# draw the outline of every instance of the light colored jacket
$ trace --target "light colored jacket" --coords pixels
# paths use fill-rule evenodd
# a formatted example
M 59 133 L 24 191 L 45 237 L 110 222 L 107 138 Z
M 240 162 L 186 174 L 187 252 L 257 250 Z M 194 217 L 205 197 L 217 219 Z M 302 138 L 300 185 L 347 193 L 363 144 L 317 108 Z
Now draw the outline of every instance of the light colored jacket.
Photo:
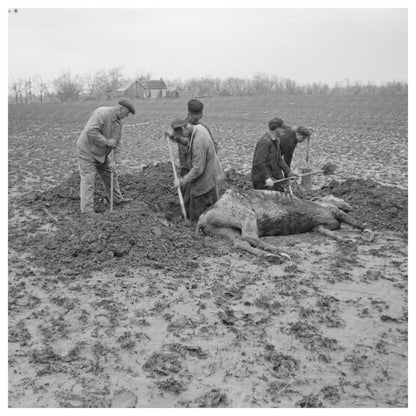
M 191 163 L 191 169 L 188 174 L 184 176 L 183 180 L 184 184 L 190 183 L 190 191 L 192 195 L 199 196 L 206 193 L 214 188 L 224 177 L 224 173 L 215 150 L 215 145 L 206 128 L 202 124 L 193 125 L 194 129 L 189 144 L 189 159 Z
M 114 149 L 115 156 L 119 157 L 121 145 L 121 124 L 116 115 L 117 107 L 100 107 L 94 111 L 87 122 L 76 143 L 78 155 L 82 157 L 87 157 L 92 158 L 102 163 L 105 161 L 107 155 L 111 152 L 112 148 L 108 146 L 108 139 L 114 139 L 118 143 Z

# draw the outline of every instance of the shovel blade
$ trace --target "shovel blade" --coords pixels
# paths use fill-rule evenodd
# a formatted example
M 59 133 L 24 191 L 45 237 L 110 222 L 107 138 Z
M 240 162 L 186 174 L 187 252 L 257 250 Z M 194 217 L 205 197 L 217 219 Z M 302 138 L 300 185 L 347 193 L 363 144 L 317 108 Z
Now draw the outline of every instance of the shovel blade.
M 309 175 L 307 176 L 302 176 L 301 179 L 301 186 L 308 190 L 311 190 L 312 186 L 312 176 L 314 175 Z M 312 172 L 312 169 L 310 168 L 303 168 L 302 171 L 302 175 Z

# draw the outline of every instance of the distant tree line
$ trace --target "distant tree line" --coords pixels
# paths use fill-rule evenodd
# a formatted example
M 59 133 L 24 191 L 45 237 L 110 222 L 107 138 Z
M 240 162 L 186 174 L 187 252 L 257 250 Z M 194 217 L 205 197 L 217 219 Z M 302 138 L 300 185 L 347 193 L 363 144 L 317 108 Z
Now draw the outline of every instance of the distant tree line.
M 408 82 L 394 81 L 378 84 L 367 82 L 351 82 L 347 79 L 331 86 L 326 83 L 317 82 L 311 83 L 299 83 L 293 80 L 269 75 L 262 73 L 257 73 L 251 78 L 241 78 L 235 77 L 221 78 L 203 77 L 184 80 L 179 79 L 165 80 L 168 87 L 175 87 L 192 92 L 194 96 L 240 96 L 286 94 L 306 94 L 325 95 L 336 94 L 359 95 L 377 95 L 408 94 Z M 106 70 L 100 70 L 82 75 L 72 75 L 70 71 L 65 71 L 59 76 L 52 80 L 46 80 L 39 76 L 28 77 L 9 80 L 9 102 L 19 104 L 76 101 L 82 99 L 91 99 L 104 100 L 109 99 L 111 92 L 130 82 L 151 79 L 151 73 L 139 69 L 133 78 L 127 78 L 123 75 L 122 66 L 117 66 Z
M 388 82 L 381 84 L 377 84 L 370 82 L 364 83 L 357 81 L 352 83 L 347 79 L 332 86 L 326 83 L 299 83 L 290 79 L 259 73 L 249 79 L 245 78 L 229 77 L 224 79 L 207 77 L 190 79 L 183 82 L 178 80 L 176 84 L 185 89 L 191 89 L 197 95 L 201 96 L 226 95 L 242 96 L 255 95 L 263 95 L 286 94 L 290 95 L 299 94 L 308 94 L 327 95 L 331 94 L 374 95 L 407 94 L 408 90 L 408 86 L 407 82 L 395 81 Z

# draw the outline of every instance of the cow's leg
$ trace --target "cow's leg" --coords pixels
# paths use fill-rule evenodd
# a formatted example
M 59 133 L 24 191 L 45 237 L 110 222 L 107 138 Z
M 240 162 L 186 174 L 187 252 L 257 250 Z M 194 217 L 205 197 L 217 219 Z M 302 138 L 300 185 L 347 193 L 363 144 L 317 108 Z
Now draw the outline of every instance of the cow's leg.
M 366 228 L 366 224 L 362 223 L 362 222 L 355 219 L 349 214 L 346 213 L 340 210 L 337 211 L 336 217 L 339 221 L 344 222 L 352 226 L 361 230 L 362 230 L 362 234 L 361 236 L 363 240 L 370 242 L 374 240 L 374 233 L 370 230 Z
M 349 214 L 341 210 L 338 210 L 338 211 L 335 216 L 336 216 L 336 219 L 342 222 L 344 222 L 356 228 L 363 230 L 366 228 L 365 224 L 360 221 L 355 219 Z
M 314 227 L 312 231 L 314 231 L 318 233 L 336 240 L 337 241 L 341 242 L 346 241 L 345 239 L 335 232 L 324 227 L 325 226 L 320 225 L 316 227 Z
M 241 229 L 241 237 L 243 241 L 249 243 L 254 248 L 264 250 L 269 252 L 274 255 L 282 257 L 282 259 L 291 260 L 290 256 L 286 253 L 281 251 L 278 247 L 267 243 L 261 240 L 258 236 L 259 233 L 257 225 L 257 218 L 254 212 L 251 214 L 245 216 L 242 222 Z
M 267 251 L 274 254 L 282 257 L 290 261 L 291 259 L 289 255 L 285 252 L 281 250 L 277 247 L 268 243 L 265 242 L 258 238 L 247 237 L 243 240 L 247 242 L 251 245 L 256 248 Z
M 239 231 L 231 228 L 214 226 L 210 224 L 204 224 L 203 232 L 210 235 L 213 235 L 230 240 L 233 242 L 234 247 L 242 250 L 254 255 L 265 259 L 268 261 L 280 264 L 285 260 L 288 259 L 290 260 L 290 257 L 279 254 L 269 253 L 261 249 L 252 246 L 249 241 L 244 241 Z M 253 245 L 256 242 L 252 241 Z M 273 246 L 274 249 L 278 249 L 277 248 Z
M 270 262 L 280 264 L 286 260 L 290 260 L 290 257 L 285 253 L 270 253 L 262 249 L 257 248 L 252 246 L 248 241 L 244 241 L 240 239 L 236 239 L 234 242 L 234 247 L 238 248 L 244 251 L 248 252 L 261 258 L 263 258 Z

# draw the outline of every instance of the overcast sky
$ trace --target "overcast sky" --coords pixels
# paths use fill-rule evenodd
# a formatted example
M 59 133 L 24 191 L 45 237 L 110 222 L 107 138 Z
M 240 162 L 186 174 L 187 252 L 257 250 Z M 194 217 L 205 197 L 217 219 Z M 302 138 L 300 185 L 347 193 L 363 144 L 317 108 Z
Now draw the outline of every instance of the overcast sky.
M 408 24 L 407 26 L 407 9 L 172 9 L 22 9 L 8 15 L 9 78 L 39 75 L 49 80 L 68 70 L 78 75 L 122 65 L 124 75 L 131 78 L 140 70 L 150 72 L 153 78 L 175 79 L 208 76 L 224 78 L 230 76 L 247 78 L 259 72 L 304 82 L 326 82 L 331 84 L 342 80 L 383 82 L 394 80 L 407 80 Z

